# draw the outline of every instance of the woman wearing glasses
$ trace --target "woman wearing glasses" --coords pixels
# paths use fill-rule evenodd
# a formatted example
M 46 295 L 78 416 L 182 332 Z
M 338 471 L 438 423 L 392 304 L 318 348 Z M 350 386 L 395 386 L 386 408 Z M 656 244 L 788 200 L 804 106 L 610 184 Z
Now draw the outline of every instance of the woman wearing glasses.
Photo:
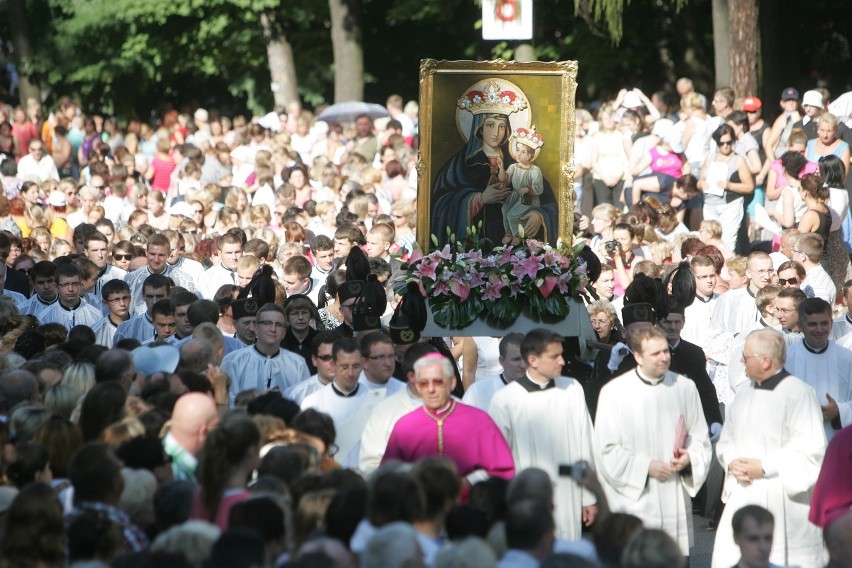
M 705 199 L 703 214 L 705 220 L 717 220 L 722 226 L 723 231 L 722 240 L 731 249 L 735 248 L 738 231 L 744 220 L 743 209 L 743 196 L 754 192 L 754 185 L 752 175 L 745 160 L 733 152 L 735 137 L 734 129 L 725 123 L 716 129 L 712 136 L 718 147 L 718 152 L 707 160 L 702 168 L 698 187 L 704 191 Z

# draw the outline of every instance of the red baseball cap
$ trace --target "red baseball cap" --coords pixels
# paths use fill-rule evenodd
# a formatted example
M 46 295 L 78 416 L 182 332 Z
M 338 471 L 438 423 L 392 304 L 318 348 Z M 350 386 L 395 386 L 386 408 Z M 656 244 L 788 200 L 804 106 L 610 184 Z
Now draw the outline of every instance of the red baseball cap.
M 762 103 L 759 98 L 755 97 L 748 97 L 743 100 L 742 106 L 742 110 L 748 112 L 753 112 L 758 110 L 762 107 Z

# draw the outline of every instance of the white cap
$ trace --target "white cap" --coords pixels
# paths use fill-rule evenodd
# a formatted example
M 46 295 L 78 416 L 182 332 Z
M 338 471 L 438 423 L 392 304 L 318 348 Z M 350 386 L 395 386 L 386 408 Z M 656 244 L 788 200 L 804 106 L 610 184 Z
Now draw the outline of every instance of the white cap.
M 66 198 L 64 193 L 60 191 L 52 191 L 48 198 L 48 205 L 56 207 L 63 207 L 67 205 Z
M 823 108 L 824 104 L 823 101 L 823 97 L 821 93 L 815 90 L 809 90 L 804 93 L 802 101 L 802 106 L 815 106 L 813 107 Z
M 193 218 L 195 214 L 195 209 L 185 201 L 181 201 L 173 204 L 168 208 L 168 214 L 174 216 L 183 216 L 189 218 Z
M 638 108 L 644 106 L 639 96 L 635 92 L 631 91 L 626 94 L 622 102 L 622 106 L 629 109 Z

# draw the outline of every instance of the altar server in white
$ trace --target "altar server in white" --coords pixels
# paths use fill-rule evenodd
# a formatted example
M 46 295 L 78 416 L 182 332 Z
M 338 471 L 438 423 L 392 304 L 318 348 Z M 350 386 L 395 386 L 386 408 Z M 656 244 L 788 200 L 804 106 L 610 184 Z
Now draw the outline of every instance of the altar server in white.
M 220 262 L 203 273 L 198 283 L 198 290 L 204 299 L 213 299 L 216 293 L 221 286 L 226 284 L 239 285 L 237 274 L 237 265 L 243 253 L 243 243 L 237 235 L 231 233 L 227 233 L 218 238 L 218 242 Z
M 304 358 L 280 347 L 280 343 L 285 333 L 286 319 L 283 309 L 278 305 L 269 303 L 262 306 L 257 312 L 257 339 L 255 345 L 232 352 L 225 356 L 220 367 L 229 375 L 232 381 L 230 391 L 230 405 L 233 406 L 237 395 L 244 390 L 257 388 L 263 391 L 276 390 L 283 392 L 288 388 L 308 378 L 310 374 Z
M 59 323 L 63 325 L 69 330 L 78 325 L 93 326 L 103 317 L 100 311 L 82 300 L 82 274 L 79 268 L 73 264 L 65 264 L 57 267 L 54 275 L 58 290 L 58 301 L 52 304 L 41 313 L 40 320 L 41 324 L 54 323 Z
M 510 333 L 502 338 L 498 346 L 499 354 L 499 362 L 503 371 L 497 375 L 483 378 L 474 382 L 466 389 L 462 401 L 466 404 L 477 407 L 487 412 L 494 394 L 513 381 L 525 375 L 527 368 L 527 364 L 520 351 L 520 346 L 524 336 L 519 333 Z
M 771 258 L 765 252 L 753 252 L 748 256 L 746 275 L 749 281 L 745 287 L 729 291 L 721 295 L 717 302 L 710 323 L 736 335 L 743 332 L 758 320 L 759 315 L 755 299 L 756 293 L 761 289 L 771 283 L 772 277 L 775 274 Z
M 708 431 L 697 389 L 693 381 L 669 371 L 671 357 L 666 334 L 661 330 L 648 324 L 631 334 L 629 341 L 638 367 L 606 383 L 601 391 L 595 422 L 596 437 L 600 453 L 598 467 L 612 511 L 632 514 L 640 518 L 647 528 L 662 529 L 678 542 L 684 555 L 688 556 L 693 540 L 691 501 L 706 479 L 712 454 Z
M 362 357 L 359 344 L 353 338 L 343 338 L 336 341 L 332 349 L 335 368 L 333 381 L 321 389 L 308 396 L 301 405 L 303 410 L 311 408 L 329 415 L 333 418 L 336 431 L 335 445 L 339 448 L 333 458 L 344 467 L 358 467 L 361 436 L 375 406 L 384 399 L 385 390 L 372 390 L 362 384 L 358 380 L 362 367 Z
M 820 298 L 807 298 L 798 305 L 799 326 L 805 338 L 788 347 L 785 367 L 788 372 L 801 379 L 814 389 L 821 406 L 826 437 L 829 442 L 836 432 L 852 423 L 852 351 L 847 347 L 852 347 L 852 342 L 845 338 L 838 343 L 829 340 L 832 327 L 832 307 L 828 302 Z
M 716 450 L 718 458 L 727 474 L 723 496 L 726 506 L 718 526 L 713 553 L 712 568 L 728 568 L 736 564 L 740 556 L 732 532 L 732 515 L 744 505 L 758 504 L 770 510 L 775 518 L 773 545 L 770 562 L 780 565 L 810 567 L 824 566 L 823 549 L 820 529 L 808 521 L 811 495 L 819 473 L 826 446 L 822 413 L 814 389 L 785 370 L 786 344 L 781 334 L 773 330 L 759 330 L 749 333 L 742 355 L 751 383 L 739 392 L 727 410 L 727 416 Z
M 494 394 L 488 411 L 510 445 L 517 471 L 530 467 L 537 467 L 545 471 L 554 482 L 554 493 L 556 532 L 558 537 L 567 540 L 580 540 L 582 526 L 593 523 L 597 514 L 596 498 L 570 479 L 559 475 L 559 465 L 593 460 L 592 437 L 592 426 L 582 387 L 574 378 L 560 376 L 564 365 L 562 339 L 559 334 L 545 329 L 535 329 L 526 335 L 521 344 L 521 355 L 527 362 L 528 368 L 525 374 Z

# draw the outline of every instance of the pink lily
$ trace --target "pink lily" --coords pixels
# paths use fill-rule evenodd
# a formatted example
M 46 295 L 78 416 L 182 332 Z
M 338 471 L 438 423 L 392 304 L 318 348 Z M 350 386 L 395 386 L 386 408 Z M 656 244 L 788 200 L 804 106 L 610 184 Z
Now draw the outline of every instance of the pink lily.
M 559 280 L 556 276 L 549 275 L 544 278 L 544 282 L 539 288 L 540 291 L 544 299 L 547 299 L 552 292 L 554 288 L 557 284 Z
M 470 286 L 468 283 L 457 280 L 453 280 L 453 281 L 449 283 L 449 289 L 463 302 L 467 299 L 470 293 Z

